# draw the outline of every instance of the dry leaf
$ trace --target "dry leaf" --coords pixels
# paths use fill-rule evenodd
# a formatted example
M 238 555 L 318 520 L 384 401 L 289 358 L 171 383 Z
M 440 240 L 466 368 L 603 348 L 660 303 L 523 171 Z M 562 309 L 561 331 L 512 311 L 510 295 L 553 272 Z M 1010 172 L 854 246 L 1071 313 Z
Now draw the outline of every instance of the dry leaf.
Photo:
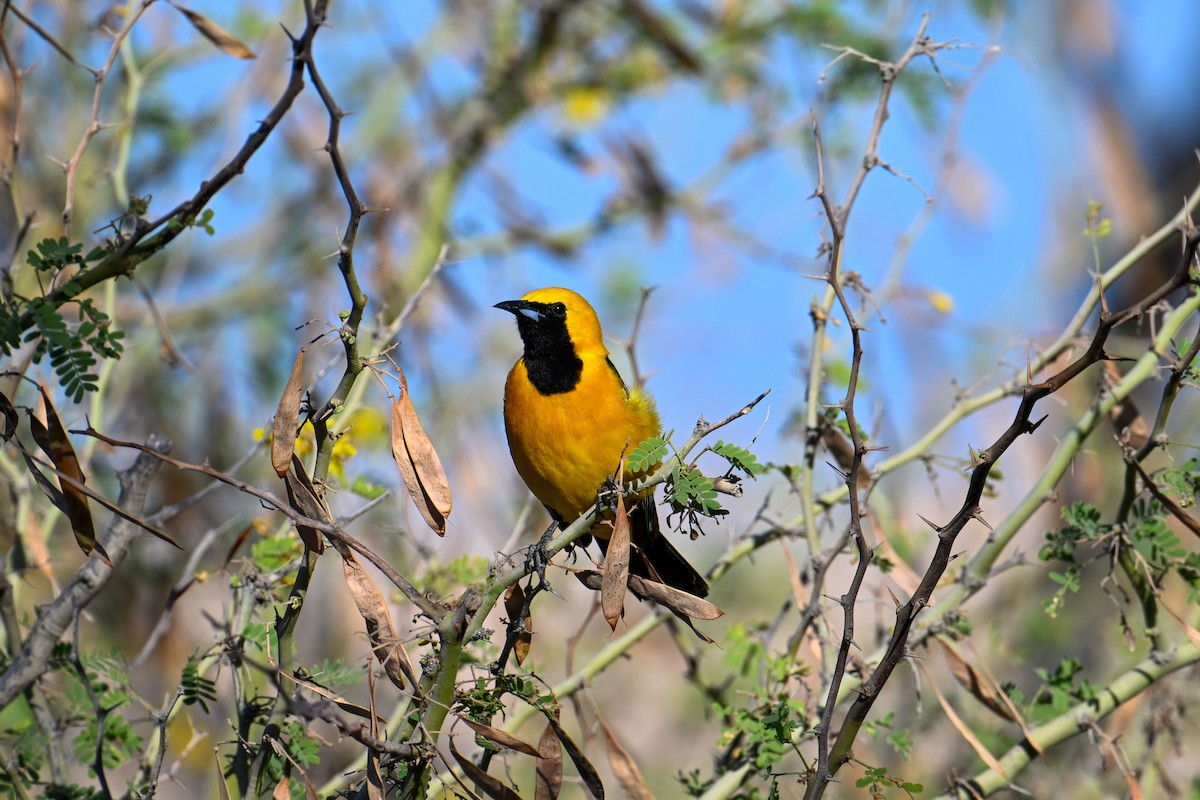
M 511 788 L 483 770 L 470 759 L 458 752 L 451 737 L 449 741 L 450 751 L 468 778 L 475 783 L 478 787 L 495 800 L 521 800 L 520 796 Z
M 214 747 L 213 752 L 217 768 L 216 782 L 221 800 L 231 800 L 229 792 L 225 782 L 224 772 L 224 768 L 221 760 L 221 756 L 218 748 Z
M 171 4 L 178 10 L 185 15 L 198 32 L 224 52 L 235 57 L 246 60 L 254 59 L 255 55 L 246 45 L 219 25 L 208 18 L 183 6 Z
M 291 800 L 290 783 L 290 779 L 286 776 L 279 781 L 272 793 L 272 800 Z
M 392 423 L 391 442 L 393 455 L 407 490 L 427 524 L 440 536 L 445 535 L 446 521 L 452 507 L 450 489 L 441 463 L 420 422 L 410 398 L 406 378 L 400 373 L 401 395 L 392 405 Z
M 639 598 L 659 604 L 678 614 L 698 619 L 711 620 L 720 618 L 725 613 L 708 601 L 661 583 L 649 580 L 636 575 L 629 575 L 629 587 Z M 594 591 L 600 591 L 603 578 L 601 573 L 593 570 L 579 570 L 574 573 L 579 581 Z
M 698 630 L 692 623 L 690 618 L 705 619 L 717 619 L 725 613 L 708 601 L 661 583 L 645 579 L 636 575 L 629 575 L 629 588 L 638 598 L 664 606 L 680 619 L 703 641 L 708 644 L 714 644 L 715 640 Z M 600 591 L 602 582 L 602 574 L 593 570 L 572 570 L 579 581 L 594 591 Z
M 315 683 L 303 679 L 282 670 L 277 670 L 279 675 L 316 694 L 332 702 L 343 710 L 360 717 L 370 719 L 371 715 L 370 709 L 351 702 Z M 376 721 L 386 724 L 386 719 L 376 715 Z
M 970 728 L 957 714 L 941 692 L 940 688 L 927 669 L 920 661 L 915 661 L 916 665 L 925 676 L 927 681 L 931 685 L 944 713 L 952 724 L 990 769 L 1007 779 L 1009 776 L 995 756 L 987 749 Z
M 1161 593 L 1159 593 L 1159 604 L 1183 629 L 1185 634 L 1191 643 L 1196 647 L 1200 647 L 1200 631 L 1190 625 L 1182 616 L 1178 614 L 1165 603 L 1162 600 Z
M 997 692 L 984 677 L 970 664 L 963 659 L 955 650 L 939 637 L 938 642 L 943 645 L 944 652 L 952 673 L 959 684 L 991 711 L 1006 720 L 1015 722 L 1015 718 L 1001 696 L 1003 692 Z
M 797 609 L 803 613 L 808 604 L 808 596 L 803 584 L 799 570 L 792 555 L 788 549 L 784 539 L 779 539 L 786 568 L 788 572 L 793 598 Z
M 562 748 L 552 726 L 548 724 L 539 739 L 536 773 L 536 785 L 535 800 L 557 800 L 563 784 L 563 767 Z
M 359 564 L 351 551 L 347 548 L 339 547 L 347 585 L 366 626 L 366 630 L 376 656 L 392 683 L 399 689 L 405 689 L 405 676 L 415 684 L 414 673 L 400 639 L 395 630 L 383 595 Z
M 654 796 L 648 787 L 635 762 L 623 748 L 611 730 L 601 717 L 597 717 L 605 735 L 610 764 L 614 774 L 626 795 L 631 800 L 654 800 Z
M 538 749 L 528 742 L 497 728 L 458 715 L 460 720 L 474 731 L 478 735 L 494 743 L 519 752 L 536 757 L 540 754 Z
M 45 425 L 33 414 L 29 415 L 31 430 L 34 440 L 40 449 L 47 455 L 57 471 L 76 482 L 78 487 L 67 480 L 59 480 L 62 505 L 54 503 L 67 516 L 77 543 L 85 555 L 91 555 L 94 551 L 101 560 L 111 568 L 112 563 L 97 539 L 86 495 L 80 488 L 86 482 L 78 459 L 49 397 L 44 388 L 39 386 L 44 402 L 46 421 Z M 37 481 L 45 493 L 47 484 Z M 52 503 L 56 499 L 48 494 Z
M 319 497 L 301 461 L 293 453 L 292 460 L 292 468 L 285 472 L 283 477 L 289 502 L 293 509 L 310 518 L 327 522 L 331 517 L 325 505 Z M 296 525 L 298 533 L 307 548 L 319 554 L 324 550 L 325 542 L 319 531 L 307 525 Z
M 505 592 L 505 609 L 511 624 L 525 612 L 521 631 L 518 635 L 513 647 L 513 652 L 517 660 L 518 665 L 522 665 L 529 654 L 532 639 L 533 627 L 531 611 L 525 608 L 525 593 L 519 584 L 515 583 Z
M 8 442 L 16 432 L 17 426 L 19 421 L 17 411 L 7 396 L 0 392 L 0 414 L 2 414 L 4 422 L 4 428 L 0 433 L 0 437 L 4 442 Z
M 670 586 L 631 575 L 629 581 L 630 587 L 638 596 L 662 605 L 679 614 L 696 619 L 713 620 L 720 618 L 725 613 L 707 600 L 687 593 Z
M 580 749 L 568 735 L 559 722 L 549 713 L 543 710 L 548 722 L 577 769 L 581 779 L 593 797 L 597 800 L 604 800 L 604 788 L 597 771 Z
M 601 582 L 601 603 L 603 614 L 611 629 L 615 629 L 624 612 L 624 600 L 627 589 L 629 576 L 630 542 L 630 526 L 623 498 L 618 497 L 613 530 L 607 546 L 603 576 Z
M 302 386 L 301 381 L 304 353 L 303 348 L 297 355 L 289 378 L 285 385 L 277 410 L 273 424 L 271 450 L 272 465 L 277 473 L 281 477 L 287 472 L 293 455 L 299 421 L 299 413 L 302 397 Z
M 141 528 L 147 532 L 177 548 L 182 549 L 170 536 L 144 519 L 124 509 L 88 487 L 76 479 L 50 465 L 46 465 L 55 473 L 61 483 L 68 486 L 101 505 L 116 515 Z M 41 472 L 37 465 L 46 463 L 34 458 L 21 446 L 20 450 L 35 480 L 46 495 L 57 508 L 69 517 L 64 496 Z M 98 543 L 97 551 L 103 551 Z
M 998 696 L 1017 723 L 1030 745 L 1038 755 L 1042 755 L 1043 751 L 1036 741 L 1032 731 L 1020 711 L 1010 697 L 1005 693 L 1001 684 L 989 667 L 986 661 L 968 639 L 965 644 L 972 652 L 981 668 L 983 676 Z
M 1150 432 L 1146 422 L 1131 397 L 1127 397 L 1114 405 L 1109 411 L 1108 416 L 1118 441 L 1125 443 L 1134 450 L 1138 450 L 1148 441 Z M 1109 389 L 1115 386 L 1123 379 L 1114 362 L 1105 360 L 1103 364 L 1103 381 Z
M 385 800 L 385 785 L 379 762 L 379 753 L 373 749 L 368 749 L 366 773 L 367 777 L 367 792 L 368 800 Z
M 399 399 L 402 413 L 404 444 L 414 464 L 423 489 L 443 517 L 448 517 L 453 506 L 449 487 L 443 468 L 434 448 L 424 431 L 413 405 L 405 376 L 400 374 L 402 393 Z

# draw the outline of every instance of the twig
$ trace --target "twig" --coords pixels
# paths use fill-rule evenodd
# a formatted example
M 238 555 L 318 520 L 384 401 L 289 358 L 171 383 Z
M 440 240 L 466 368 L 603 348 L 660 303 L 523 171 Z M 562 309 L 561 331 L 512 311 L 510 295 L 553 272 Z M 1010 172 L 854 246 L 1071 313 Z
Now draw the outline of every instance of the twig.
M 633 384 L 638 387 L 644 386 L 645 377 L 640 370 L 636 354 L 636 347 L 640 336 L 641 328 L 650 296 L 657 287 L 651 286 L 642 288 L 639 302 L 630 336 L 625 345 L 625 351 L 629 360 L 632 373 Z
M 0 677 L 0 708 L 5 707 L 43 673 L 54 646 L 58 642 L 78 610 L 86 606 L 107 584 L 116 572 L 97 559 L 90 559 L 56 598 L 42 608 L 21 650 Z M 169 440 L 152 434 L 147 440 L 147 454 L 140 455 L 128 469 L 121 474 L 120 505 L 132 512 L 140 510 L 146 499 L 150 483 L 158 468 L 159 460 L 150 455 L 162 455 L 170 446 Z M 115 515 L 108 528 L 103 544 L 114 566 L 119 566 L 141 528 L 121 517 Z
M 316 0 L 308 14 L 305 30 L 292 41 L 293 59 L 289 79 L 276 103 L 231 159 L 202 184 L 196 193 L 154 221 L 135 229 L 122 243 L 87 270 L 76 274 L 70 283 L 51 292 L 45 299 L 56 308 L 79 293 L 115 277 L 132 273 L 140 264 L 165 247 L 187 229 L 210 201 L 236 177 L 245 171 L 246 166 L 279 124 L 303 89 L 305 64 L 314 39 L 324 17 L 327 0 Z M 20 331 L 27 331 L 34 323 L 32 311 L 26 309 L 16 323 Z M 153 0 L 143 0 L 142 10 Z M 95 134 L 85 133 L 85 140 Z
M 940 528 L 937 548 L 917 590 L 909 601 L 897 610 L 895 625 L 885 653 L 873 674 L 859 689 L 857 698 L 851 706 L 831 751 L 832 769 L 837 768 L 839 758 L 848 758 L 851 747 L 867 715 L 895 667 L 905 655 L 910 632 L 916 617 L 927 604 L 934 588 L 949 565 L 955 540 L 967 523 L 978 516 L 980 503 L 992 468 L 1000 457 L 1021 435 L 1033 433 L 1046 417 L 1032 421 L 1033 411 L 1038 401 L 1056 392 L 1093 364 L 1105 357 L 1104 346 L 1111 331 L 1116 327 L 1138 316 L 1190 281 L 1189 274 L 1200 237 L 1193 231 L 1187 237 L 1183 257 L 1173 276 L 1143 300 L 1121 311 L 1101 313 L 1096 333 L 1084 353 L 1043 382 L 1025 386 L 1018 409 L 1011 424 L 991 446 L 977 454 L 963 505 L 948 524 Z
M 1200 661 L 1200 648 L 1189 642 L 1180 645 L 1173 654 L 1165 658 L 1160 654 L 1155 654 L 1123 673 L 1097 692 L 1093 698 L 1079 703 L 1053 719 L 1033 728 L 1030 735 L 1016 744 L 998 760 L 1006 775 L 1000 774 L 991 769 L 981 772 L 961 786 L 954 787 L 939 795 L 938 800 L 962 799 L 974 797 L 986 797 L 1006 787 L 1014 776 L 1032 761 L 1036 754 L 1079 734 L 1151 686 L 1175 672 Z
M 85 69 L 97 76 L 96 71 L 80 62 L 53 36 L 19 8 L 9 0 L 4 3 L 6 13 L 10 11 L 20 20 L 46 42 L 64 58 L 74 66 Z
M 92 70 L 95 80 L 90 117 L 75 151 L 65 165 L 66 184 L 65 189 L 65 202 L 62 216 L 65 236 L 70 240 L 72 229 L 74 206 L 74 192 L 77 168 L 92 139 L 103 127 L 99 118 L 102 98 L 105 85 L 111 69 L 117 58 L 122 43 L 141 16 L 155 0 L 142 0 L 135 10 L 128 14 L 125 23 L 115 35 L 105 62 L 99 70 Z

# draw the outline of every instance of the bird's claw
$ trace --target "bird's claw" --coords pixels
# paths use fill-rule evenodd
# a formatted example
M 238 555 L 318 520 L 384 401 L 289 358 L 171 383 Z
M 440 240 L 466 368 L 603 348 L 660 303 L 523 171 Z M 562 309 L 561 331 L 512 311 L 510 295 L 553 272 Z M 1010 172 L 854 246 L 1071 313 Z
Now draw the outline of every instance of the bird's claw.
M 536 574 L 538 579 L 537 586 L 533 588 L 535 593 L 544 590 L 549 590 L 550 586 L 546 578 L 546 569 L 551 562 L 552 557 L 548 550 L 548 546 L 558 529 L 557 523 L 553 523 L 544 533 L 537 542 L 529 549 L 526 562 L 526 566 L 531 574 Z

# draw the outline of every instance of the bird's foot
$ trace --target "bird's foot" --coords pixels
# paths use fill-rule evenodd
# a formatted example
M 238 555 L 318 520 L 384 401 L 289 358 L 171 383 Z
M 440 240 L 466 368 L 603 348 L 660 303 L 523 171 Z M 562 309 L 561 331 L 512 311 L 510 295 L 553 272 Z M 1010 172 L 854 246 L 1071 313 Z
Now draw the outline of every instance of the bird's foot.
M 536 574 L 538 578 L 538 583 L 533 589 L 534 594 L 543 590 L 549 590 L 550 586 L 545 576 L 546 568 L 551 562 L 552 557 L 548 551 L 548 547 L 559 527 L 557 522 L 552 522 L 537 542 L 528 551 L 526 565 L 531 574 Z

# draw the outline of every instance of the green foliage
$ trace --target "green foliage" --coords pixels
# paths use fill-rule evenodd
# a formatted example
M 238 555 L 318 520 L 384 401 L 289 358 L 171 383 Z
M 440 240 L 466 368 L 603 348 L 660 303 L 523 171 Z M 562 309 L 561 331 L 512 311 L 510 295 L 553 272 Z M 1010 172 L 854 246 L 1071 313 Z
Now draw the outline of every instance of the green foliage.
M 115 359 L 121 356 L 123 332 L 113 329 L 110 318 L 89 298 L 77 298 L 83 288 L 76 280 L 66 280 L 58 291 L 69 298 L 63 305 L 74 304 L 78 311 L 78 325 L 68 325 L 61 308 L 45 296 L 23 299 L 15 297 L 0 303 L 0 352 L 8 356 L 24 342 L 36 342 L 33 354 L 34 364 L 47 356 L 66 394 L 79 403 L 86 392 L 96 391 L 98 378 L 94 370 L 98 358 Z M 102 258 L 107 252 L 99 247 L 84 255 L 81 244 L 70 244 L 66 238 L 46 238 L 27 253 L 27 262 L 39 276 L 46 273 L 52 286 L 66 268 L 77 268 L 81 272 L 86 271 L 88 263 Z
M 1052 571 L 1048 577 L 1059 586 L 1053 595 L 1043 602 L 1044 611 L 1053 619 L 1062 609 L 1067 595 L 1080 590 L 1083 562 L 1077 549 L 1082 545 L 1097 544 L 1111 537 L 1119 537 L 1119 547 L 1133 549 L 1157 584 L 1169 573 L 1175 574 L 1189 586 L 1191 600 L 1200 597 L 1200 554 L 1185 547 L 1169 524 L 1169 510 L 1159 499 L 1148 493 L 1131 504 L 1125 525 L 1119 526 L 1102 522 L 1099 510 L 1094 505 L 1078 502 L 1063 509 L 1062 516 L 1067 525 L 1045 534 L 1046 541 L 1038 554 L 1043 561 L 1057 561 L 1075 565 L 1064 571 Z M 1195 504 L 1200 478 L 1197 459 L 1192 459 L 1178 468 L 1163 471 L 1157 478 L 1160 492 L 1177 498 L 1176 502 L 1184 508 Z
M 703 475 L 698 469 L 678 465 L 673 471 L 669 480 L 668 500 L 677 510 L 692 509 L 705 516 L 714 517 L 729 513 L 721 508 L 712 480 Z
M 303 554 L 303 546 L 295 536 L 284 535 L 276 537 L 265 538 L 254 542 L 251 547 L 251 559 L 256 568 L 264 573 L 272 573 L 282 569 Z
M 447 595 L 463 586 L 481 582 L 486 575 L 490 564 L 489 559 L 473 555 L 462 555 L 443 562 L 431 560 L 428 567 L 416 582 L 423 592 L 432 596 Z
M 29 719 L 22 721 L 18 728 L 10 732 L 16 735 L 1 738 L 11 755 L 7 758 L 0 760 L 0 793 L 7 797 L 18 796 L 15 787 L 32 785 L 41 781 L 41 772 L 45 764 L 49 738 Z
M 1135 549 L 1145 560 L 1155 575 L 1156 579 L 1177 563 L 1185 559 L 1189 552 L 1166 524 L 1166 509 L 1157 499 L 1139 499 L 1134 503 L 1129 524 L 1127 528 L 1129 538 Z
M 216 702 L 217 698 L 215 687 L 215 682 L 199 674 L 197 660 L 193 657 L 188 660 L 183 670 L 181 680 L 181 689 L 183 704 L 188 705 L 199 705 L 207 714 L 209 711 L 208 702 Z
M 710 448 L 715 453 L 723 457 L 729 462 L 732 469 L 742 472 L 752 478 L 756 478 L 765 471 L 765 466 L 760 463 L 754 454 L 744 448 L 720 440 Z
M 666 456 L 668 451 L 667 438 L 661 437 L 651 437 L 641 443 L 630 452 L 626 459 L 627 467 L 632 472 L 639 473 L 647 471 L 662 461 Z
M 667 481 L 665 493 L 665 497 L 672 509 L 668 517 L 678 515 L 680 528 L 686 525 L 688 534 L 694 539 L 703 532 L 699 523 L 700 517 L 717 518 L 727 515 L 728 511 L 722 508 L 717 500 L 717 494 L 712 481 L 695 468 L 684 465 L 676 465 Z
M 1082 502 L 1078 502 L 1062 509 L 1061 516 L 1067 524 L 1063 527 L 1045 534 L 1046 543 L 1039 552 L 1039 558 L 1046 561 L 1054 560 L 1070 562 L 1075 562 L 1075 548 L 1081 541 L 1095 541 L 1109 529 L 1100 523 L 1100 511 L 1092 505 Z
M 899 788 L 911 798 L 923 792 L 924 788 L 922 784 L 913 782 L 906 782 L 891 776 L 884 767 L 867 767 L 864 776 L 856 781 L 855 786 L 859 788 L 867 788 L 874 797 L 881 797 L 885 788 Z
M 890 731 L 884 738 L 885 742 L 906 760 L 909 758 L 914 741 L 910 731 L 905 728 L 895 728 L 895 712 L 890 712 L 877 720 L 868 720 L 863 723 L 863 730 L 870 738 L 875 738 L 885 730 Z
M 1051 619 L 1055 619 L 1062 607 L 1067 593 L 1074 593 L 1079 591 L 1080 587 L 1079 579 L 1080 575 L 1078 568 L 1070 567 L 1063 573 L 1051 572 L 1049 576 L 1051 580 L 1058 584 L 1059 588 L 1052 597 L 1043 601 L 1043 610 Z
M 325 659 L 319 665 L 308 670 L 302 669 L 297 671 L 299 676 L 328 689 L 361 684 L 366 673 L 366 666 L 359 664 L 344 664 L 339 660 L 331 660 Z
M 1088 202 L 1085 214 L 1086 226 L 1084 232 L 1085 237 L 1095 240 L 1109 236 L 1112 231 L 1112 219 L 1100 216 L 1104 205 L 1097 201 L 1092 200 Z
M 365 477 L 360 475 L 355 478 L 349 487 L 350 491 L 359 496 L 369 500 L 373 500 L 380 497 L 388 491 L 388 487 L 382 484 L 374 482 Z
M 1158 482 L 1161 489 L 1166 493 L 1172 496 L 1181 508 L 1189 508 L 1196 505 L 1200 495 L 1200 460 L 1192 458 L 1179 467 L 1165 470 L 1158 475 Z
M 47 238 L 37 243 L 34 250 L 28 251 L 26 260 L 29 265 L 39 272 L 56 273 L 70 266 L 86 267 L 87 262 L 97 260 L 105 255 L 101 248 L 95 248 L 85 256 L 82 253 L 83 244 L 79 243 L 72 245 L 65 236 L 58 239 Z
M 1061 661 L 1053 672 L 1039 667 L 1035 671 L 1043 685 L 1035 694 L 1028 717 L 1031 722 L 1038 724 L 1059 716 L 1068 711 L 1075 704 L 1093 699 L 1098 691 L 1097 687 L 1085 679 L 1076 680 L 1077 676 L 1084 671 L 1084 667 L 1077 659 L 1069 658 Z
M 811 725 L 806 704 L 796 696 L 795 687 L 798 681 L 809 673 L 809 668 L 786 653 L 771 652 L 764 645 L 764 637 L 769 636 L 769 631 L 763 623 L 748 624 L 740 622 L 730 627 L 724 642 L 726 664 L 740 676 L 752 682 L 752 688 L 731 702 L 715 701 L 712 708 L 722 721 L 723 731 L 717 745 L 735 750 L 739 761 L 752 765 L 764 782 L 772 786 L 778 774 L 777 767 L 786 756 L 795 750 L 797 733 Z M 700 796 L 708 787 L 693 775 L 679 777 L 690 795 Z M 736 796 L 748 798 L 765 796 L 749 789 L 747 794 Z
M 502 713 L 504 708 L 503 701 L 504 696 L 510 694 L 537 707 L 552 707 L 555 701 L 552 696 L 539 696 L 536 686 L 532 680 L 524 676 L 505 674 L 496 677 L 489 687 L 489 681 L 483 678 L 478 678 L 470 690 L 457 692 L 455 710 L 472 719 L 485 722 Z
M 122 715 L 110 712 L 104 716 L 103 740 L 100 746 L 101 761 L 106 770 L 114 768 L 140 755 L 144 747 L 143 739 Z M 84 719 L 82 729 L 72 742 L 74 753 L 81 764 L 93 765 L 97 749 L 97 720 L 95 716 L 89 716 Z

